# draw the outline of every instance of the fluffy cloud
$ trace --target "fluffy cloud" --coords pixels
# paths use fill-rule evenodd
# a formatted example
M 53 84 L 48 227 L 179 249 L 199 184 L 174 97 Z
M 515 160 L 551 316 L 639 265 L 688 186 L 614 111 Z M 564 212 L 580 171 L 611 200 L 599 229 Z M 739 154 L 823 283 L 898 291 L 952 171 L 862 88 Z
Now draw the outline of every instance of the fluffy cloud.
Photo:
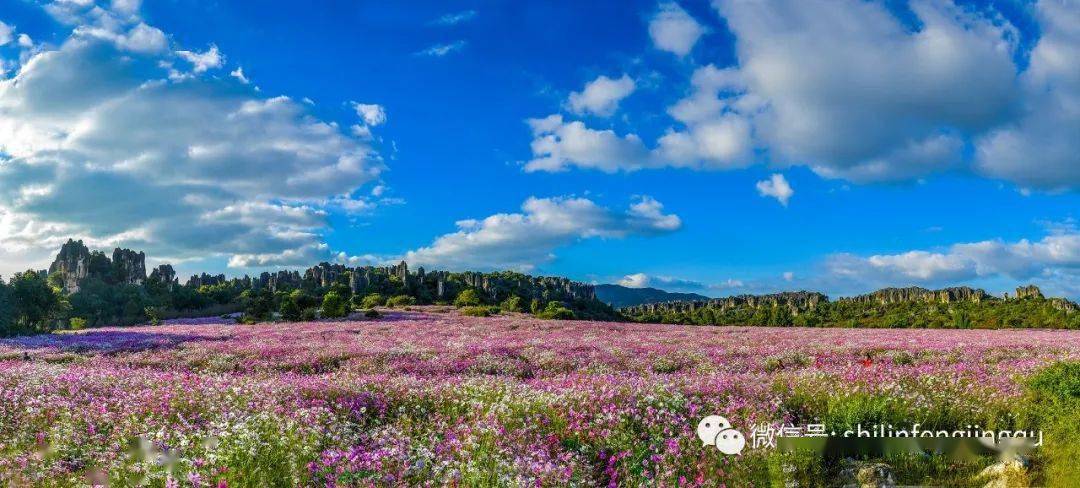
M 698 281 L 667 276 L 651 275 L 644 273 L 628 274 L 618 280 L 617 284 L 631 288 L 642 288 L 649 287 L 658 288 L 668 291 L 696 292 L 700 293 L 729 291 L 743 288 L 747 285 L 741 280 L 735 279 L 728 279 L 718 283 L 708 284 Z
M 230 77 L 231 76 L 236 79 L 240 82 L 246 85 L 250 83 L 250 80 L 246 76 L 244 72 L 242 67 L 238 67 L 230 73 Z
M 14 37 L 14 29 L 10 26 L 4 22 L 0 21 L 0 46 L 3 46 L 13 41 Z
M 772 174 L 770 179 L 757 182 L 756 187 L 759 194 L 764 197 L 770 197 L 774 198 L 786 207 L 790 198 L 795 192 L 782 174 Z
M 565 122 L 561 115 L 556 114 L 540 119 L 531 119 L 527 121 L 532 130 L 534 138 L 531 144 L 533 159 L 527 162 L 524 167 L 526 172 L 543 171 L 562 171 L 572 166 L 595 169 L 610 173 L 622 170 L 635 170 L 649 166 L 650 153 L 641 140 L 634 134 L 622 137 L 610 130 L 596 130 L 588 128 L 580 121 Z
M 384 170 L 380 157 L 360 140 L 343 133 L 336 124 L 316 119 L 304 104 L 285 97 L 266 98 L 234 80 L 199 75 L 199 66 L 215 65 L 204 52 L 195 59 L 193 73 L 170 81 L 170 62 L 186 56 L 166 49 L 147 49 L 134 30 L 161 32 L 136 20 L 101 13 L 80 15 L 109 20 L 75 27 L 72 36 L 56 48 L 37 53 L 23 63 L 13 78 L 0 80 L 0 247 L 24 256 L 39 256 L 43 250 L 54 252 L 58 241 L 69 236 L 80 236 L 97 246 L 121 244 L 147 250 L 153 256 L 172 259 L 214 256 L 232 259 L 232 265 L 307 264 L 314 255 L 334 256 L 323 244 L 327 212 L 334 201 L 350 197 Z
M 224 58 L 219 51 L 216 45 L 211 45 L 207 51 L 201 53 L 192 51 L 177 51 L 177 55 L 191 64 L 195 73 L 203 73 L 209 70 L 221 67 L 224 62 Z
M 620 101 L 631 94 L 636 88 L 635 81 L 625 74 L 616 80 L 603 75 L 586 84 L 582 92 L 573 92 L 569 95 L 568 106 L 574 112 L 580 114 L 590 113 L 596 115 L 606 117 L 611 116 L 616 110 Z
M 521 213 L 504 213 L 492 215 L 481 220 L 465 220 L 457 223 L 459 230 L 436 238 L 431 245 L 408 252 L 403 258 L 411 264 L 439 267 L 443 269 L 503 269 L 532 270 L 539 264 L 552 260 L 556 249 L 581 239 L 600 238 L 618 239 L 638 235 L 654 235 L 672 232 L 681 227 L 681 221 L 677 215 L 662 213 L 662 204 L 649 197 L 641 197 L 624 212 L 612 211 L 584 198 L 539 198 L 531 197 L 522 205 Z
M 1015 280 L 1025 280 L 1080 271 L 1080 233 L 1072 229 L 1053 233 L 1037 241 L 1022 240 L 1014 242 L 995 240 L 955 244 L 940 252 L 917 250 L 896 254 L 863 257 L 847 254 L 832 256 L 825 264 L 830 276 L 873 286 L 885 284 L 895 285 L 905 283 L 933 285 L 958 282 L 980 278 L 1006 277 Z
M 682 167 L 715 169 L 743 167 L 751 163 L 750 155 L 752 151 L 749 139 L 750 128 L 744 119 L 734 116 L 721 118 L 696 127 L 690 132 L 670 132 L 660 139 L 658 147 L 650 150 L 636 134 L 619 135 L 610 129 L 598 130 L 589 128 L 582 121 L 565 121 L 561 115 L 555 114 L 544 118 L 527 120 L 534 136 L 531 146 L 533 158 L 523 166 L 526 172 L 545 171 L 550 172 L 563 171 L 573 167 L 598 170 L 609 173 L 664 167 Z
M 673 53 L 681 57 L 688 54 L 701 36 L 705 33 L 705 29 L 700 24 L 675 2 L 668 2 L 660 4 L 658 11 L 651 20 L 648 28 L 650 36 L 656 48 Z
M 760 102 L 764 109 L 751 113 L 759 135 L 780 160 L 806 162 L 820 173 L 857 180 L 906 178 L 956 164 L 961 160 L 962 137 L 988 129 L 1008 119 L 1016 99 L 1012 31 L 1007 24 L 948 4 L 917 1 L 910 5 L 920 24 L 916 30 L 909 27 L 879 3 L 846 0 L 839 2 L 778 0 L 767 2 L 716 1 L 715 5 L 736 37 L 739 80 L 745 89 L 720 94 L 725 105 L 735 105 L 745 96 Z
M 1051 189 L 1075 188 L 1080 185 L 1080 62 L 1080 3 L 1055 0 L 1042 0 L 1034 7 L 1043 34 L 1030 55 L 1030 65 L 1021 80 L 1025 103 L 1022 116 L 1015 122 L 993 131 L 978 141 L 976 164 L 985 173 L 1035 187 Z
M 352 106 L 356 112 L 367 126 L 372 127 L 378 126 L 386 122 L 387 118 L 385 108 L 378 104 L 368 104 L 352 102 Z
M 949 2 L 911 1 L 909 15 L 899 15 L 882 3 L 857 0 L 776 0 L 762 1 L 714 0 L 713 5 L 734 37 L 737 63 L 724 69 L 708 65 L 695 69 L 687 96 L 667 108 L 674 123 L 653 145 L 632 132 L 621 134 L 568 120 L 554 130 L 534 135 L 533 157 L 525 169 L 555 171 L 576 167 L 613 172 L 665 167 L 730 170 L 763 161 L 778 165 L 805 165 L 824 177 L 863 182 L 906 180 L 945 170 L 974 168 L 985 175 L 1007 179 L 1029 188 L 1072 189 L 1080 185 L 1080 76 L 1074 60 L 1080 55 L 1080 7 L 1074 2 L 1043 0 L 1031 6 L 1041 34 L 1030 53 L 1022 52 L 1021 34 L 1011 23 L 990 9 L 972 9 Z M 664 4 L 649 27 L 654 40 L 674 18 L 695 23 L 677 4 Z M 1027 67 L 1014 60 L 1030 57 Z M 688 52 L 693 43 L 688 41 L 680 52 Z
M 702 290 L 710 287 L 701 282 L 665 276 L 654 276 L 643 273 L 636 273 L 625 276 L 618 281 L 618 284 L 630 288 L 635 288 L 656 287 L 669 290 L 675 289 L 680 290 Z

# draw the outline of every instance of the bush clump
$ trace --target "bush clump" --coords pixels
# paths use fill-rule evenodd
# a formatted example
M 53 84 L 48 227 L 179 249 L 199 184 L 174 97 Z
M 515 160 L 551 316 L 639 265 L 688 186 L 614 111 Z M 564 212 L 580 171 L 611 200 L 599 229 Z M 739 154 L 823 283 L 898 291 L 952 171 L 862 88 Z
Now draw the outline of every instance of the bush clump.
M 501 310 L 507 312 L 524 312 L 524 300 L 520 296 L 512 295 L 500 304 Z
M 406 295 L 398 295 L 393 297 L 392 297 L 387 301 L 386 305 L 390 307 L 405 307 L 416 304 L 416 298 Z
M 324 297 L 320 310 L 322 318 L 336 318 L 345 317 L 348 312 L 348 302 L 343 296 L 334 291 L 329 291 Z
M 471 289 L 466 289 L 460 292 L 454 302 L 454 306 L 458 307 L 479 306 L 482 302 L 481 297 L 477 290 L 469 288 Z
M 286 321 L 293 322 L 299 321 L 302 319 L 303 311 L 295 298 L 291 295 L 283 297 L 279 310 L 280 315 L 281 313 L 281 318 Z
M 365 311 L 364 312 L 364 317 L 373 319 L 381 317 L 381 315 L 377 310 L 373 309 L 369 309 Z
M 355 304 L 358 308 L 367 309 L 371 309 L 377 307 L 385 306 L 387 302 L 387 298 L 383 295 L 378 293 L 374 293 L 360 298 L 359 295 L 353 297 L 355 302 L 358 298 L 360 302 Z
M 541 312 L 536 314 L 539 318 L 545 319 L 568 320 L 576 319 L 575 313 L 560 302 L 554 301 L 548 303 L 546 307 Z
M 487 317 L 498 313 L 499 309 L 497 307 L 481 306 L 468 306 L 460 308 L 460 313 L 463 315 L 479 317 Z

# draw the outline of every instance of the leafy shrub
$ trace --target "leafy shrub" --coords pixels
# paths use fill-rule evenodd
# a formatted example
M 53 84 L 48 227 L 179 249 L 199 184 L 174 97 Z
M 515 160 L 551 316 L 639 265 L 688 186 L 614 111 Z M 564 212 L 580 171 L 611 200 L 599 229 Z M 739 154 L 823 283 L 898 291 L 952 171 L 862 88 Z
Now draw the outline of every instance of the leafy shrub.
M 301 313 L 301 321 L 312 321 L 316 320 L 318 316 L 316 308 L 304 308 Z
M 334 291 L 330 291 L 324 296 L 322 305 L 320 310 L 322 318 L 338 318 L 346 316 L 348 312 L 348 304 L 344 297 Z
M 458 307 L 476 306 L 482 303 L 480 294 L 474 289 L 469 288 L 461 291 L 455 300 L 454 305 Z
M 544 310 L 544 306 L 542 301 L 535 298 L 530 301 L 530 310 L 533 315 L 538 315 Z
M 416 304 L 416 300 L 414 297 L 406 295 L 397 295 L 387 300 L 387 306 L 392 307 L 405 307 Z
M 367 318 L 379 318 L 381 315 L 377 310 L 373 309 L 369 309 L 364 312 L 364 316 Z
M 291 295 L 282 299 L 281 305 L 279 311 L 283 320 L 293 322 L 301 320 L 303 315 L 302 310 L 296 299 Z
M 509 312 L 523 312 L 523 304 L 524 300 L 520 296 L 512 295 L 500 304 L 500 308 L 504 311 Z
M 147 317 L 150 324 L 155 326 L 161 324 L 161 310 L 156 307 L 144 307 L 144 313 Z
M 356 304 L 359 308 L 370 309 L 377 307 L 385 306 L 387 302 L 387 298 L 383 295 L 378 293 L 370 294 L 359 299 L 359 303 Z M 358 295 L 353 297 L 355 302 L 359 295 Z
M 560 302 L 552 301 L 554 302 L 549 302 L 543 311 L 536 315 L 540 318 L 546 319 L 569 320 L 576 318 L 575 313 Z
M 71 330 L 81 330 L 87 327 L 87 321 L 85 318 L 77 317 L 72 317 L 69 322 Z
M 482 306 L 468 306 L 460 308 L 460 313 L 463 315 L 479 317 L 487 317 L 498 312 L 500 310 L 496 307 Z

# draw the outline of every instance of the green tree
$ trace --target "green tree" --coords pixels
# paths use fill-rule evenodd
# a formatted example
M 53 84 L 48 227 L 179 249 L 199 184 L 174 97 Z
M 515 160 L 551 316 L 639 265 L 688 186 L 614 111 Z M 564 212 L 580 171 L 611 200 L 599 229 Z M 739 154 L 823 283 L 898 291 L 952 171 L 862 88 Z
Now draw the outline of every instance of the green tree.
M 480 305 L 482 302 L 480 295 L 475 289 L 469 288 L 460 292 L 454 302 L 455 307 L 475 306 Z
M 282 298 L 279 311 L 283 320 L 291 322 L 300 321 L 302 316 L 302 310 L 294 297 L 290 294 Z
M 520 296 L 512 295 L 500 304 L 501 311 L 510 312 L 523 312 L 523 304 L 524 300 Z
M 246 322 L 253 322 L 264 321 L 270 318 L 273 310 L 273 296 L 268 289 L 264 289 L 256 291 L 250 290 L 244 292 L 242 296 L 247 302 L 244 312 L 244 318 Z
M 15 274 L 11 283 L 11 295 L 15 305 L 15 325 L 18 333 L 27 333 L 48 332 L 52 327 L 52 322 L 61 315 L 64 302 L 58 290 L 50 287 L 45 276 L 33 270 Z
M 11 335 L 15 333 L 14 327 L 15 309 L 12 297 L 11 287 L 6 284 L 2 278 L 0 278 L 0 337 Z
M 321 314 L 323 318 L 334 318 L 345 317 L 348 312 L 348 301 L 335 291 L 329 291 L 323 298 L 321 309 Z

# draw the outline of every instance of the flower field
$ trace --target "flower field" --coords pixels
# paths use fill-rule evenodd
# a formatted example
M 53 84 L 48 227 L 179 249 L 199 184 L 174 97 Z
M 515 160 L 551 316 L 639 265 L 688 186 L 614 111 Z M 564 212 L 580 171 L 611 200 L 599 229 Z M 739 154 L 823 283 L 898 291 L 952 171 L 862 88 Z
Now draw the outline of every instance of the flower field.
M 698 419 L 711 414 L 723 415 L 747 435 L 752 424 L 819 422 L 833 427 L 878 421 L 917 422 L 932 429 L 974 424 L 1000 429 L 1023 424 L 1026 377 L 1054 361 L 1080 359 L 1080 332 L 1040 330 L 898 330 L 705 327 L 545 320 L 523 316 L 471 317 L 430 309 L 390 312 L 375 320 L 237 325 L 215 320 L 176 321 L 161 326 L 116 328 L 0 340 L 0 478 L 13 486 L 612 486 L 768 486 L 778 480 L 808 485 L 824 479 L 833 467 L 812 461 L 787 459 L 770 447 L 747 447 L 740 456 L 726 456 L 695 436 Z M 985 466 L 953 466 L 943 459 L 894 466 L 898 483 L 957 482 Z

